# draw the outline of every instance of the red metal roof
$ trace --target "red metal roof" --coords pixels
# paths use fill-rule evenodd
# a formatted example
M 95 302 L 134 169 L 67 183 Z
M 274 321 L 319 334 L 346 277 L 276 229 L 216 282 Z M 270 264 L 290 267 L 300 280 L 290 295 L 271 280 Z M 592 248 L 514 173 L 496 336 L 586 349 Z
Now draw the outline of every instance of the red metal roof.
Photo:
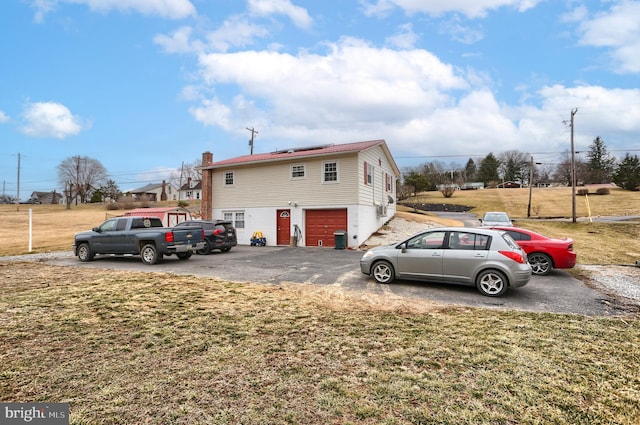
M 179 212 L 189 212 L 185 209 L 180 207 L 157 207 L 155 208 L 140 208 L 134 209 L 124 213 L 125 216 L 158 216 L 158 214 L 163 214 L 174 211 Z
M 341 153 L 356 153 L 381 144 L 386 145 L 385 140 L 374 140 L 343 144 L 334 144 L 286 149 L 274 152 L 249 155 L 242 156 L 219 161 L 215 161 L 202 168 L 218 168 L 224 166 L 244 164 L 250 164 L 262 162 L 268 162 L 292 159 L 295 158 L 306 158 L 310 157 L 331 155 Z

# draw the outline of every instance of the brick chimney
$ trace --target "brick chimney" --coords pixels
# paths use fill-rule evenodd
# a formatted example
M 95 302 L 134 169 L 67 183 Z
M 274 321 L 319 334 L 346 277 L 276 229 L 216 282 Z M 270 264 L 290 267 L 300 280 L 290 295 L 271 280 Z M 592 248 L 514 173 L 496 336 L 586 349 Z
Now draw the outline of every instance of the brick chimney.
M 213 163 L 213 154 L 208 151 L 202 154 L 202 176 L 201 189 L 202 191 L 201 212 L 203 220 L 212 220 L 213 216 L 212 209 L 213 208 L 212 201 L 212 179 L 213 171 L 204 167 L 207 167 Z
M 164 180 L 163 179 L 162 184 L 161 201 L 165 201 L 167 200 L 166 185 L 166 181 Z

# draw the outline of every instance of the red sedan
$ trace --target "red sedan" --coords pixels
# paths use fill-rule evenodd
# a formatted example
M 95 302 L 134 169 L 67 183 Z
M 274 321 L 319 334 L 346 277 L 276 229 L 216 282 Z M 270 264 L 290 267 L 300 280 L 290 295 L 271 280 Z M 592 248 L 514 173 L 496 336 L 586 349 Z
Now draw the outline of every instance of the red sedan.
M 551 238 L 526 229 L 515 227 L 497 227 L 493 227 L 493 229 L 506 231 L 527 254 L 529 262 L 531 266 L 533 275 L 548 275 L 553 268 L 573 268 L 576 263 L 576 259 L 577 255 L 573 249 L 573 240 L 570 238 Z

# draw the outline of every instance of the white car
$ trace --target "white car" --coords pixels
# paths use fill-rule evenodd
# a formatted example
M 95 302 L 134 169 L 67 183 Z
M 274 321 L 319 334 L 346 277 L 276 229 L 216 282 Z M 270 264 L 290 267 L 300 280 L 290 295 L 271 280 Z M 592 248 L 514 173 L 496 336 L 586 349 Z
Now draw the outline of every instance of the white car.
M 509 227 L 514 226 L 509 216 L 506 212 L 486 212 L 481 220 L 482 227 L 503 226 Z

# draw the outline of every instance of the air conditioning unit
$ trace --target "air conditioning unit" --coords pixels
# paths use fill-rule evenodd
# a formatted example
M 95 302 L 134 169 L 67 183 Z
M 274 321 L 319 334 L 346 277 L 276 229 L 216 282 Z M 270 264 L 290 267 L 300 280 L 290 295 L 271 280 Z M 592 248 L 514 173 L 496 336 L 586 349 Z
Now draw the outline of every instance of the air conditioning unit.
M 377 217 L 382 217 L 387 215 L 387 207 L 383 205 L 377 205 L 376 207 Z

